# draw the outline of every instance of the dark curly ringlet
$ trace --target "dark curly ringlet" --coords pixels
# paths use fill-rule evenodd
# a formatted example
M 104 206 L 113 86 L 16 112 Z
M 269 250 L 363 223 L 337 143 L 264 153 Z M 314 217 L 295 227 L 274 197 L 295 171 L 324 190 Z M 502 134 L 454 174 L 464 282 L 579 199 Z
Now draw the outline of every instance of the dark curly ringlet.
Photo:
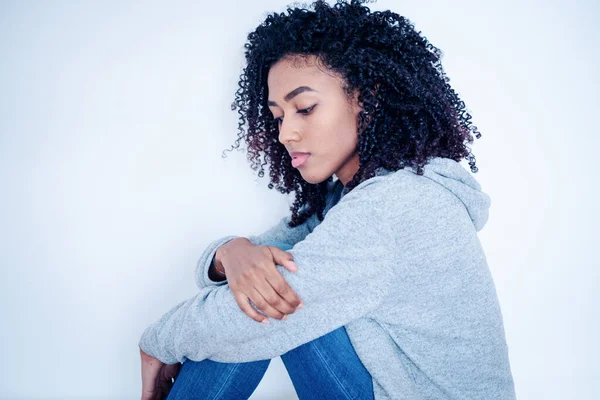
M 249 35 L 245 48 L 246 65 L 242 72 L 232 108 L 239 113 L 238 136 L 233 147 L 237 148 L 243 138 L 248 146 L 247 158 L 260 177 L 264 176 L 263 166 L 269 165 L 270 178 L 269 189 L 276 187 L 280 193 L 296 192 L 289 227 L 298 226 L 314 214 L 322 221 L 327 187 L 333 176 L 318 184 L 311 184 L 305 181 L 297 169 L 291 166 L 291 159 L 284 145 L 278 141 L 278 126 L 267 105 L 268 95 L 267 77 L 270 67 L 285 56 L 300 62 L 308 56 L 317 56 L 318 63 L 341 78 L 349 102 L 353 93 L 358 92 L 358 100 L 363 109 L 358 116 L 358 138 L 359 170 L 345 187 L 350 191 L 361 182 L 374 176 L 379 166 L 394 171 L 408 166 L 416 169 L 418 174 L 423 175 L 423 166 L 433 157 L 442 157 L 460 161 L 468 158 L 472 173 L 477 171 L 475 159 L 466 143 L 473 143 L 472 133 L 479 139 L 480 134 L 470 122 L 471 115 L 465 111 L 465 104 L 451 87 L 440 62 L 442 53 L 415 30 L 413 24 L 406 18 L 390 11 L 371 12 L 363 0 L 339 1 L 332 6 L 321 0 L 310 5 L 314 11 L 304 8 L 287 8 L 287 13 L 272 13 Z

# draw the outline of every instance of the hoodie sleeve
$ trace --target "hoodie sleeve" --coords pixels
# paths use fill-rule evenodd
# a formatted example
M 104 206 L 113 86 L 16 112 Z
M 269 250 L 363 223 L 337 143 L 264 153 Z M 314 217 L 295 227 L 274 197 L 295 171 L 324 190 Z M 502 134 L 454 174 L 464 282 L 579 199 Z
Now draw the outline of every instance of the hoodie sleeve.
M 248 362 L 276 357 L 345 325 L 374 311 L 390 293 L 393 281 L 391 229 L 383 215 L 385 208 L 380 206 L 381 196 L 377 178 L 362 183 L 340 200 L 326 215 L 323 221 L 305 238 L 288 251 L 293 255 L 299 271 L 291 273 L 281 266 L 277 266 L 288 283 L 304 301 L 304 308 L 295 312 L 285 321 L 270 319 L 269 326 L 256 322 L 241 311 L 227 285 L 203 288 L 196 296 L 181 302 L 143 332 L 139 345 L 142 350 L 165 363 L 183 362 L 187 359 L 198 361 L 206 359 L 222 362 Z
M 291 247 L 306 237 L 310 231 L 309 223 L 311 219 L 315 219 L 317 215 L 313 215 L 302 224 L 292 228 L 287 225 L 292 216 L 287 216 L 283 218 L 275 225 L 260 235 L 249 236 L 246 238 L 256 245 L 275 244 L 284 244 Z M 209 244 L 200 257 L 196 265 L 196 284 L 201 289 L 208 286 L 222 286 L 227 284 L 227 280 L 216 282 L 209 278 L 208 271 L 213 261 L 219 247 L 240 236 L 231 235 L 220 238 Z

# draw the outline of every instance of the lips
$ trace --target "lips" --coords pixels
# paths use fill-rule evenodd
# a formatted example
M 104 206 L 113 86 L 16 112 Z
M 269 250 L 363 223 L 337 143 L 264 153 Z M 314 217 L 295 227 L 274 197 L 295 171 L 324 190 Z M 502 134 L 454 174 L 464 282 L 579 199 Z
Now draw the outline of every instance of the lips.
M 295 169 L 296 168 L 300 166 L 309 158 L 311 154 L 310 153 L 294 152 L 290 153 L 290 154 L 292 158 L 292 165 Z

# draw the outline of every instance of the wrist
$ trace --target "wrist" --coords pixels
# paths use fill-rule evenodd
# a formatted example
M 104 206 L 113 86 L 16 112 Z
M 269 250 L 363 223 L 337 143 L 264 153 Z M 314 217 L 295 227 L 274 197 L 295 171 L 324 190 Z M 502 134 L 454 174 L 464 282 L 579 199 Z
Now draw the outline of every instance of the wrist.
M 222 276 L 225 277 L 226 275 L 223 265 L 221 262 L 217 262 L 215 256 L 215 259 L 213 261 L 212 267 L 217 274 Z
M 215 258 L 214 257 L 208 270 L 208 278 L 212 281 L 216 282 L 220 282 L 226 280 L 226 275 L 217 269 L 216 266 Z
M 217 249 L 209 270 L 209 278 L 214 281 L 222 281 L 226 279 L 226 272 L 223 264 L 222 259 L 227 251 L 228 246 L 239 244 L 240 242 L 244 242 L 251 243 L 250 240 L 244 237 L 238 237 L 224 244 Z
M 240 244 L 240 242 L 245 242 L 251 244 L 250 240 L 244 237 L 238 237 L 227 242 L 218 248 L 215 253 L 214 262 L 215 265 L 220 265 L 224 273 L 224 268 L 222 265 L 222 260 L 230 246 Z

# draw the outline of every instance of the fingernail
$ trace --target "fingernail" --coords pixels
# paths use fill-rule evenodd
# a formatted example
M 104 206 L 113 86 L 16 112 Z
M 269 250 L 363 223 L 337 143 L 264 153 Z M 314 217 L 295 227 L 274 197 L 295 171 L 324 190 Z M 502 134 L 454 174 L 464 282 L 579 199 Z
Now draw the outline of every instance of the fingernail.
M 282 320 L 287 320 L 288 318 L 287 314 L 286 316 L 285 314 L 282 318 Z
M 299 309 L 301 309 L 305 306 L 303 305 L 305 304 L 301 303 L 296 307 L 297 311 Z
M 269 319 L 267 318 L 265 318 L 262 322 L 262 324 L 269 325 L 270 323 Z
M 297 264 L 296 266 L 295 262 L 291 261 L 287 262 L 294 268 L 297 268 Z

